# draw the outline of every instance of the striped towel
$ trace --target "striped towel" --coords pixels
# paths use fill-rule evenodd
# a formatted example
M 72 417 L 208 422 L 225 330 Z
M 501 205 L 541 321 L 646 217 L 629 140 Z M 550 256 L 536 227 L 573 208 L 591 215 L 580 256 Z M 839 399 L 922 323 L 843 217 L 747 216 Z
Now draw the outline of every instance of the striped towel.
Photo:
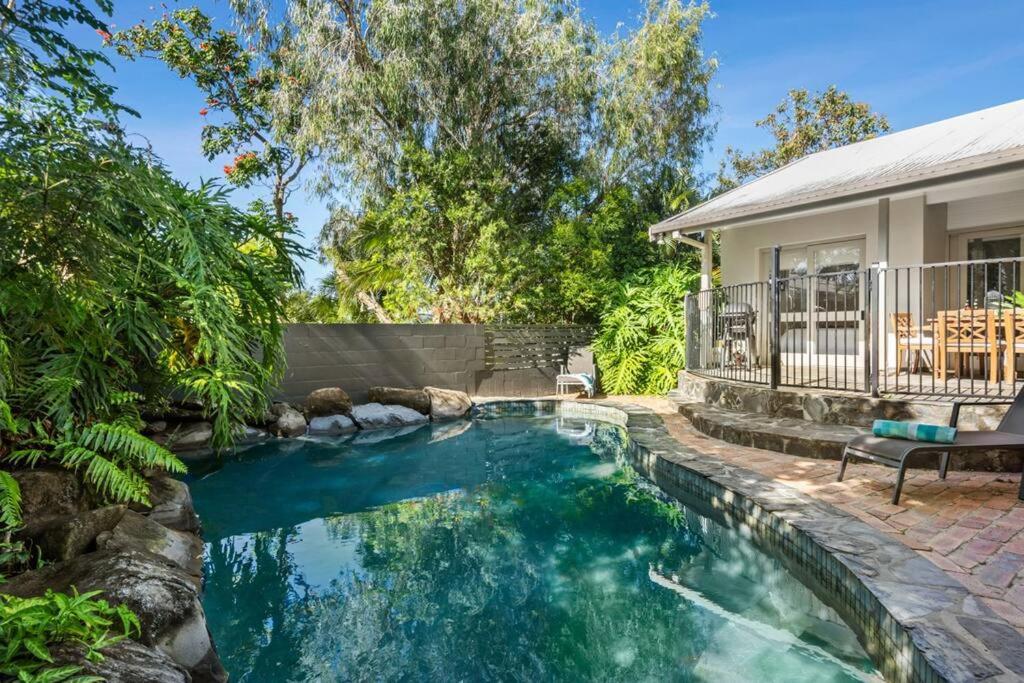
M 904 422 L 889 420 L 874 420 L 872 428 L 873 434 L 878 437 L 897 438 L 924 442 L 943 443 L 953 443 L 956 437 L 957 429 L 953 427 L 911 422 Z

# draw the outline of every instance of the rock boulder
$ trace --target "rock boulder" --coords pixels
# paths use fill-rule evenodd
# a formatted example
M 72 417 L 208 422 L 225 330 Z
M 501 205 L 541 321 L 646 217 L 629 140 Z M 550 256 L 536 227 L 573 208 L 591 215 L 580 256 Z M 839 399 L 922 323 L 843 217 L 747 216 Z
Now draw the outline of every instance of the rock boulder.
M 167 475 L 158 475 L 147 479 L 150 486 L 150 506 L 134 504 L 130 507 L 148 517 L 153 521 L 170 529 L 198 534 L 201 528 L 199 519 L 195 511 L 190 492 L 186 484 Z
M 368 389 L 368 396 L 369 402 L 387 405 L 398 405 L 407 407 L 425 415 L 430 415 L 430 398 L 424 390 L 375 386 Z
M 329 387 L 315 390 L 308 395 L 305 401 L 305 412 L 308 417 L 326 416 L 340 414 L 349 414 L 353 408 L 352 400 L 345 391 L 337 387 Z
M 142 645 L 155 646 L 188 672 L 194 681 L 226 681 L 227 676 L 214 647 L 199 598 L 199 589 L 193 577 L 162 557 L 143 551 L 118 552 L 104 549 L 16 576 L 3 586 L 6 592 L 19 597 L 41 596 L 48 589 L 66 593 L 73 585 L 80 592 L 100 590 L 103 598 L 114 604 L 124 604 L 139 616 L 142 628 Z
M 193 577 L 198 581 L 202 574 L 203 562 L 203 544 L 195 534 L 170 529 L 134 511 L 128 510 L 113 529 L 97 535 L 96 543 L 98 548 L 113 551 L 125 551 L 134 550 L 148 552 L 162 557 L 170 561 Z
M 40 529 L 35 529 L 29 534 L 22 534 L 21 537 L 29 537 L 40 552 L 43 558 L 49 561 L 62 561 L 70 559 L 94 548 L 97 537 L 115 527 L 127 511 L 125 505 L 112 505 L 63 517 L 51 518 L 46 526 Z
M 337 436 L 355 432 L 358 428 L 352 419 L 345 415 L 332 415 L 328 416 L 313 417 L 309 422 L 308 431 L 308 435 Z
M 435 420 L 443 420 L 459 418 L 467 414 L 472 407 L 472 401 L 467 393 L 460 391 L 443 389 L 432 387 L 427 387 L 423 390 L 429 395 L 431 406 L 430 413 L 431 418 Z
M 279 405 L 284 406 L 276 420 L 270 427 L 271 432 L 278 436 L 285 437 L 295 437 L 305 434 L 307 425 L 305 417 L 298 411 L 284 404 L 275 404 L 275 408 Z
M 63 643 L 49 649 L 57 666 L 72 665 L 80 667 L 79 675 L 95 676 L 108 681 L 125 683 L 135 681 L 145 681 L 149 683 L 187 683 L 192 680 L 186 670 L 177 664 L 159 649 L 145 646 L 133 640 L 124 640 L 101 650 L 103 661 L 93 662 L 86 659 L 84 648 L 70 643 Z
M 358 426 L 365 430 L 399 427 L 424 423 L 429 420 L 426 416 L 410 408 L 399 405 L 383 405 L 379 403 L 370 403 L 356 406 L 352 410 L 352 416 Z
M 12 472 L 13 477 L 18 481 L 21 492 L 21 503 L 22 515 L 27 525 L 52 518 L 67 516 L 88 510 L 88 504 L 77 476 L 70 470 L 42 467 L 29 470 L 20 470 Z
M 182 425 L 170 434 L 167 444 L 172 450 L 181 451 L 205 448 L 209 446 L 213 436 L 213 427 L 209 422 L 201 421 Z

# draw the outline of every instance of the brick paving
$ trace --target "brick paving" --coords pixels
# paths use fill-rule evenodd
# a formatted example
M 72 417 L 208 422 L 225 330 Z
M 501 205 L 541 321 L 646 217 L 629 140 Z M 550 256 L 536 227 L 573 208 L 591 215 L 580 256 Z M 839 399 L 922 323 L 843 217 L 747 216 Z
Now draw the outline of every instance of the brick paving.
M 950 471 L 945 481 L 938 479 L 936 470 L 908 470 L 899 506 L 890 504 L 896 470 L 872 464 L 850 463 L 844 482 L 835 482 L 839 462 L 815 460 L 721 442 L 697 432 L 669 400 L 655 397 L 616 397 L 610 400 L 643 405 L 661 414 L 670 433 L 683 444 L 715 458 L 759 472 L 814 497 L 830 503 L 883 532 L 891 534 L 947 572 L 1024 634 L 1024 502 L 1017 499 L 1020 474 Z

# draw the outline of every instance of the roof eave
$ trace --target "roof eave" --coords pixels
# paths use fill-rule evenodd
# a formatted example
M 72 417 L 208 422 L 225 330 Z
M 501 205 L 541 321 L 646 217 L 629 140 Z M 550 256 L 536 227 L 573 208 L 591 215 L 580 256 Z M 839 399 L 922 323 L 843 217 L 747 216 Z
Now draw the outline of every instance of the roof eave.
M 838 206 L 924 188 L 937 184 L 961 181 L 1024 168 L 1024 147 L 1009 154 L 1005 152 L 980 160 L 976 159 L 970 168 L 963 168 L 963 161 L 951 168 L 946 167 L 924 177 L 897 179 L 893 182 L 875 187 L 855 186 L 815 199 L 813 194 L 799 196 L 770 205 L 762 205 L 701 219 L 686 220 L 687 215 L 707 202 L 650 226 L 648 233 L 651 240 L 662 234 L 678 231 L 688 233 L 718 228 L 738 223 L 747 223 L 784 217 L 788 214 Z

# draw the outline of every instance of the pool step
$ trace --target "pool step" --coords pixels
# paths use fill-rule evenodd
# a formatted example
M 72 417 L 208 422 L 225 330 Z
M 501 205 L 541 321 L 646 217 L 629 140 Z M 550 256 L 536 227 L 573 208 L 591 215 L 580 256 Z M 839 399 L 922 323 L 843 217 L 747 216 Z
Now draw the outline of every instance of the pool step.
M 702 403 L 679 402 L 679 411 L 699 431 L 713 438 L 734 444 L 770 450 L 791 455 L 819 459 L 840 460 L 845 445 L 850 438 L 870 432 L 865 428 L 847 425 L 825 424 L 798 419 L 771 417 L 760 413 L 738 412 Z

